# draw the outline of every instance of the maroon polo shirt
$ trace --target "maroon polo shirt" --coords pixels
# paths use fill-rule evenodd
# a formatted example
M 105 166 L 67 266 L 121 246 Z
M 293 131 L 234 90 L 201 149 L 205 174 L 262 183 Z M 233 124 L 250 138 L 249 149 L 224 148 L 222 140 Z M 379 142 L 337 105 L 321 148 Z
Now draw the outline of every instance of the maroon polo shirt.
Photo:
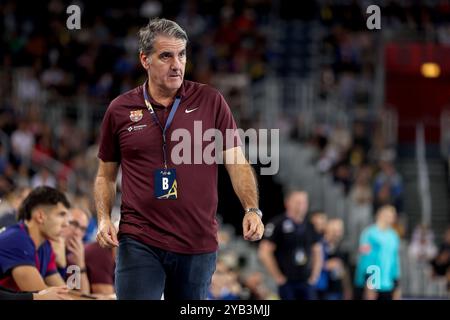
M 113 255 L 113 249 L 107 248 L 103 248 L 96 242 L 88 244 L 85 248 L 85 259 L 87 275 L 91 286 L 95 284 L 105 284 L 114 285 L 114 279 L 115 261 Z M 91 289 L 92 292 L 92 286 Z
M 178 128 L 187 129 L 191 135 L 191 163 L 194 158 L 194 121 L 202 121 L 202 133 L 209 128 L 215 128 L 221 130 L 224 140 L 224 149 L 241 145 L 241 141 L 236 137 L 231 141 L 226 140 L 226 129 L 237 129 L 229 107 L 221 94 L 210 86 L 185 80 L 178 92 L 181 102 L 170 127 L 167 131 L 168 145 L 168 168 L 175 168 L 178 186 L 178 198 L 174 200 L 159 200 L 154 197 L 154 170 L 163 168 L 162 132 L 145 106 L 142 85 L 119 96 L 111 102 L 103 118 L 98 158 L 105 162 L 119 162 L 122 170 L 122 191 L 121 218 L 119 230 L 119 238 L 125 235 L 147 244 L 163 249 L 175 252 L 189 254 L 206 253 L 216 251 L 218 246 L 216 213 L 218 200 L 217 189 L 218 168 L 216 164 L 185 164 L 174 165 L 170 156 L 173 147 L 179 142 L 170 142 L 171 133 Z M 166 107 L 160 105 L 150 97 L 150 101 L 163 127 L 167 119 L 172 106 Z M 211 142 L 202 142 L 202 150 Z

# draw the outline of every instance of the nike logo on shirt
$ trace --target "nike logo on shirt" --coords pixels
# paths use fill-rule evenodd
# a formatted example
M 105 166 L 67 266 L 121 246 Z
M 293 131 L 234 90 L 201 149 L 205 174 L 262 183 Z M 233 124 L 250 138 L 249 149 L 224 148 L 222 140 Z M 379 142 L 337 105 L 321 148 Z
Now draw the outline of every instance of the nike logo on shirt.
M 197 108 L 191 109 L 190 110 L 186 109 L 185 108 L 185 113 L 189 113 L 194 111 L 198 109 L 198 106 Z

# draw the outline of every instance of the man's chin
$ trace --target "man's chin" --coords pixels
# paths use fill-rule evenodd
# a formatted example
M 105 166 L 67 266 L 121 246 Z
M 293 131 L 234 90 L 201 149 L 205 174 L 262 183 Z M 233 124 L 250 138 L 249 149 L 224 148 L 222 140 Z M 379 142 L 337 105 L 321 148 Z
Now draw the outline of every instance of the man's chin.
M 173 90 L 177 90 L 181 87 L 183 80 L 182 78 L 178 77 L 176 78 L 172 78 L 174 79 L 169 78 L 168 84 L 168 88 L 172 89 Z
M 51 235 L 47 236 L 47 239 L 53 241 L 60 241 L 58 240 L 62 237 L 62 233 L 58 235 Z

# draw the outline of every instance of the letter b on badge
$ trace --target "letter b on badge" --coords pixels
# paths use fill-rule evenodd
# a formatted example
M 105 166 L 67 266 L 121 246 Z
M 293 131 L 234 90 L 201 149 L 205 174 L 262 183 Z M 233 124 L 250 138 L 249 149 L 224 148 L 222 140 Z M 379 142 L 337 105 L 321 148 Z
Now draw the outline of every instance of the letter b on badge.
M 163 190 L 167 190 L 169 187 L 169 183 L 168 185 L 169 179 L 167 177 L 163 177 L 162 180 L 162 188 Z
M 159 169 L 155 171 L 154 178 L 154 194 L 157 199 L 177 199 L 177 186 L 176 173 L 175 169 Z

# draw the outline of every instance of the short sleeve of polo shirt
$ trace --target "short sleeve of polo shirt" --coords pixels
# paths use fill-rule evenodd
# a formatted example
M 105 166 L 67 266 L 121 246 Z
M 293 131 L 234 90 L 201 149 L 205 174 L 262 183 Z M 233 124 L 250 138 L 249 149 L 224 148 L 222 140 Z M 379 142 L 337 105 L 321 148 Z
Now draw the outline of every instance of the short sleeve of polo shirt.
M 35 250 L 33 246 L 26 237 L 22 236 L 22 232 L 10 232 L 7 237 L 1 238 L 0 245 L 0 274 L 7 274 L 11 270 L 16 267 L 24 265 L 36 266 Z
M 217 97 L 218 101 L 218 110 L 216 118 L 216 129 L 220 130 L 223 138 L 223 150 L 230 149 L 242 145 L 242 143 L 237 130 L 237 126 L 234 119 L 232 114 L 230 108 L 222 95 L 219 92 Z
M 114 117 L 114 112 L 115 102 L 113 101 L 109 106 L 105 114 L 101 125 L 99 147 L 98 158 L 105 162 L 120 162 L 120 152 L 118 140 L 118 134 L 116 125 Z

